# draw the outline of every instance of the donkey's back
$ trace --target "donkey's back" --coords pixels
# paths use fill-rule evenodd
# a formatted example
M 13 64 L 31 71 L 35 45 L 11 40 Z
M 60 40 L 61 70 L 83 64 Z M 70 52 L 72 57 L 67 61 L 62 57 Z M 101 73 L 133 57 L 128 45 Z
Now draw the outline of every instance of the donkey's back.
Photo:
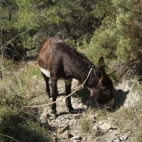
M 41 70 L 47 77 L 51 77 L 51 73 L 54 77 L 55 73 L 57 75 L 57 79 L 62 78 L 66 79 L 71 78 L 75 78 L 81 81 L 85 80 L 84 75 L 88 71 L 93 64 L 84 56 L 76 51 L 76 49 L 72 47 L 67 45 L 64 41 L 57 38 L 50 38 L 48 39 L 44 39 L 39 48 L 38 55 L 38 62 Z M 86 71 L 85 72 L 81 72 L 85 69 L 86 67 Z M 86 78 L 86 75 L 85 76 Z

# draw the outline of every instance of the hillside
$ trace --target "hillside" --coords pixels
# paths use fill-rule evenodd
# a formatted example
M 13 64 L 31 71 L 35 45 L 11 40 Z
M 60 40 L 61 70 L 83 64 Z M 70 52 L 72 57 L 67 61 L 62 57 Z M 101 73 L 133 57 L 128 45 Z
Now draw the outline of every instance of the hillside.
M 95 105 L 91 98 L 83 96 L 90 95 L 86 88 L 75 93 L 72 97 L 72 101 L 73 107 L 77 110 L 73 113 L 68 113 L 65 105 L 64 94 L 64 83 L 61 81 L 58 82 L 58 89 L 60 96 L 58 96 L 57 100 L 62 100 L 57 103 L 57 118 L 53 117 L 50 112 L 51 108 L 48 106 L 33 108 L 27 108 L 24 106 L 31 106 L 38 105 L 47 104 L 51 101 L 45 94 L 45 84 L 43 79 L 41 76 L 36 62 L 22 62 L 17 64 L 13 64 L 9 61 L 5 60 L 2 65 L 1 68 L 3 74 L 3 78 L 0 82 L 1 109 L 0 112 L 0 137 L 1 141 L 5 142 L 10 141 L 20 141 L 24 142 L 28 140 L 28 142 L 32 141 L 37 142 L 51 141 L 66 142 L 124 142 L 140 142 L 142 139 L 141 131 L 142 129 L 142 120 L 141 97 L 141 85 L 139 80 L 138 82 L 138 75 L 132 77 L 134 71 L 130 70 L 129 66 L 124 72 L 122 72 L 118 74 L 124 73 L 119 76 L 114 69 L 117 81 L 114 81 L 115 86 L 114 92 L 116 103 L 116 109 L 111 109 L 103 107 L 104 106 Z M 72 86 L 72 92 L 79 83 L 74 79 Z M 117 69 L 117 67 L 121 65 L 117 63 L 110 66 Z M 22 132 L 18 136 L 17 132 Z M 113 75 L 113 80 L 115 77 Z
M 142 28 L 142 0 L 85 0 L 62 0 L 58 1 L 52 0 L 27 0 L 22 1 L 18 0 L 0 0 L 0 52 L 0 142 L 85 142 L 142 142 L 142 107 L 141 103 L 142 99 L 141 95 L 142 93 Z M 51 108 L 48 104 L 52 101 L 46 95 L 45 88 L 45 84 L 36 61 L 38 48 L 41 42 L 48 37 L 57 37 L 63 40 L 72 47 L 88 58 L 91 62 L 97 66 L 99 57 L 103 56 L 105 60 L 107 72 L 113 81 L 114 86 L 115 108 L 113 109 L 96 104 L 89 96 L 89 91 L 85 87 L 72 95 L 72 104 L 76 111 L 73 113 L 69 113 L 65 105 L 64 90 L 64 83 L 61 81 L 58 82 L 58 89 L 59 95 L 57 99 L 57 117 L 53 116 L 50 112 Z M 72 92 L 78 86 L 79 82 L 73 79 L 72 88 Z M 31 107 L 37 105 L 42 105 L 44 106 Z M 105 93 L 109 93 L 108 89 Z

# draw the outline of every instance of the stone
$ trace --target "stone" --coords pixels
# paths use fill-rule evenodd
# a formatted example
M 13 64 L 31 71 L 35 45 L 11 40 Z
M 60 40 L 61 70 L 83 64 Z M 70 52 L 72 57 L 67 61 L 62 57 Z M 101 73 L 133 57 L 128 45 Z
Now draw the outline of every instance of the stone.
M 87 138 L 86 136 L 86 141 L 84 140 L 83 142 L 97 142 L 92 136 L 88 136 Z
M 112 142 L 120 142 L 120 139 L 116 139 Z
M 97 118 L 93 115 L 90 115 L 87 117 L 93 120 Z
M 76 119 L 78 119 L 83 115 L 79 114 L 75 114 L 72 116 Z
M 79 142 L 83 139 L 82 138 L 81 136 L 75 136 L 71 138 L 70 141 L 73 142 Z
M 60 133 L 60 134 L 65 132 L 65 131 L 70 129 L 70 126 L 68 125 L 63 128 L 58 129 L 58 131 L 56 132 Z
M 70 123 L 69 121 L 70 126 L 73 126 L 75 121 L 74 120 L 70 120 Z
M 85 105 L 83 105 L 83 108 L 86 109 L 88 107 Z
M 99 120 L 98 125 L 101 125 L 105 123 L 105 121 L 100 121 Z
M 93 128 L 93 130 L 97 131 L 98 129 L 99 131 L 98 126 L 99 125 L 95 125 Z
M 99 126 L 99 128 L 100 130 L 107 131 L 110 129 L 111 129 L 111 125 L 107 123 L 105 123 Z
M 70 131 L 66 130 L 62 133 L 61 133 L 57 131 L 57 138 L 60 139 L 68 139 L 69 137 L 69 132 Z
M 60 139 L 68 139 L 69 137 L 69 132 L 70 126 L 68 125 L 62 128 L 59 128 L 57 131 L 57 138 Z
M 84 142 L 88 141 L 87 140 L 87 137 L 85 137 L 81 140 Z
M 44 121 L 51 116 L 47 113 L 43 113 L 40 117 L 40 121 Z
M 126 140 L 128 137 L 128 135 L 126 134 L 120 137 L 121 142 L 122 141 Z
M 83 104 L 81 103 L 76 107 L 78 108 L 82 108 L 83 106 Z

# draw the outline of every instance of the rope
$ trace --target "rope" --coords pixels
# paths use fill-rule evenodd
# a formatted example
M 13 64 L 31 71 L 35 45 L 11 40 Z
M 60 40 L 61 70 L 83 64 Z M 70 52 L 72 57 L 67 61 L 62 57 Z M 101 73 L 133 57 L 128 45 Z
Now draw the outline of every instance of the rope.
M 75 90 L 71 93 L 65 97 L 64 98 L 64 99 L 71 96 L 73 94 L 77 91 L 83 88 L 84 86 L 84 85 L 89 77 L 90 74 L 93 68 L 91 68 L 86 78 L 82 84 L 75 88 Z M 29 106 L 24 106 L 27 108 L 34 108 L 46 106 L 53 104 L 62 100 L 63 99 L 59 99 L 59 100 L 46 104 L 41 105 Z

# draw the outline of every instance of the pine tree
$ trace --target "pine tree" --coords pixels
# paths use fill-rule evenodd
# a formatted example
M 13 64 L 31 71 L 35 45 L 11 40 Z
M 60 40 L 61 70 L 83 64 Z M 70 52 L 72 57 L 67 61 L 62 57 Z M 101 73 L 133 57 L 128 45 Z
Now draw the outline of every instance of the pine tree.
M 100 56 L 104 55 L 107 59 L 111 60 L 118 59 L 116 60 L 126 61 L 132 58 L 138 59 L 139 63 L 142 62 L 142 49 L 141 51 L 142 45 L 142 9 L 142 1 L 140 0 L 125 0 L 127 1 L 119 0 L 107 0 L 103 2 L 99 2 L 98 9 L 101 9 L 100 13 L 95 10 L 94 11 L 94 15 L 99 17 L 101 18 L 104 14 L 105 16 L 103 20 L 102 19 L 102 24 L 100 28 L 94 32 L 94 34 L 89 45 L 87 46 L 89 47 L 86 51 L 88 57 L 89 57 L 95 62 L 99 56 Z M 95 55 L 94 57 L 92 54 L 93 52 Z
M 130 58 L 134 58 L 138 59 L 138 58 L 142 60 L 141 56 L 142 54 L 141 47 L 142 49 L 142 9 L 142 1 L 140 0 L 126 0 L 125 2 L 122 0 L 116 1 L 118 0 L 114 0 L 114 3 L 117 9 L 118 13 L 116 20 L 116 27 L 119 34 L 118 35 L 117 52 L 119 59 L 129 60 Z

